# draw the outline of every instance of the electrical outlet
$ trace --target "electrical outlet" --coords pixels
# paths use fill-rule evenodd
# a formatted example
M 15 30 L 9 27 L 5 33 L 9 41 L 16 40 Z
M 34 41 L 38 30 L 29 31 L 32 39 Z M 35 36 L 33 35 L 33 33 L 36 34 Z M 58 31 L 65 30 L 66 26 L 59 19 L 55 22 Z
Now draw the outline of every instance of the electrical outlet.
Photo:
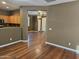
M 52 30 L 52 28 L 49 28 L 49 30 Z
M 69 41 L 68 45 L 71 46 L 71 43 Z
M 11 40 L 12 40 L 11 36 L 10 39 Z

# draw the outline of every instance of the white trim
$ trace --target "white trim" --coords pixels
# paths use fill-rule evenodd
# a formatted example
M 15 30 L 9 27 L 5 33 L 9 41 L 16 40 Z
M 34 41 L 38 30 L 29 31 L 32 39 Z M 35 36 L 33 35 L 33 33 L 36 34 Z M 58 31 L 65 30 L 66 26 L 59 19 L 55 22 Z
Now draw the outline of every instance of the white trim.
M 21 40 L 21 42 L 28 42 L 28 40 Z
M 40 32 L 38 31 L 28 31 L 28 33 L 31 32 Z
M 59 45 L 48 42 L 44 42 L 47 44 L 54 46 L 65 49 L 70 51 L 77 52 L 75 53 L 79 54 L 79 50 L 77 50 L 66 47 Z
M 8 46 L 16 43 L 23 42 L 29 42 L 26 40 L 19 40 L 17 41 L 6 44 L 2 45 L 0 45 L 0 48 Z
M 22 42 L 22 40 L 17 41 L 6 44 L 2 45 L 0 45 L 0 48 L 8 46 L 19 42 Z

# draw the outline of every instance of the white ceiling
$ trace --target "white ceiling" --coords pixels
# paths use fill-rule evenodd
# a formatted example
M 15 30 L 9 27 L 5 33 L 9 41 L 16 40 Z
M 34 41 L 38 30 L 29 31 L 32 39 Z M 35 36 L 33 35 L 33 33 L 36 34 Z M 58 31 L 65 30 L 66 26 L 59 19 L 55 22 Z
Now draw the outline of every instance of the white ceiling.
M 0 0 L 0 9 L 5 9 L 12 10 L 17 9 L 21 6 L 46 6 L 58 4 L 68 2 L 75 1 L 77 0 L 58 0 L 51 2 L 48 3 L 44 0 Z M 7 4 L 2 4 L 2 1 L 5 1 L 6 3 Z M 10 8 L 5 8 L 8 7 Z

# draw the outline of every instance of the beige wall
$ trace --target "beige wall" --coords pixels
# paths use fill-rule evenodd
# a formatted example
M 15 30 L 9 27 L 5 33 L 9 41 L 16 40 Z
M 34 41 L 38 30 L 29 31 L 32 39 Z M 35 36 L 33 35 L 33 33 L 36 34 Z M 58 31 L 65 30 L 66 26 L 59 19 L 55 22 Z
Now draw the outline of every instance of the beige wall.
M 48 17 L 47 21 L 47 38 L 48 40 L 46 41 L 53 43 L 67 47 L 75 49 L 77 49 L 79 45 L 79 2 L 72 2 L 70 3 L 61 4 L 57 5 L 51 6 L 47 8 L 48 7 L 22 7 L 20 8 L 21 14 L 21 26 L 23 30 L 23 39 L 26 39 L 24 40 L 29 39 L 27 37 L 28 31 L 27 33 L 28 27 L 27 25 L 28 25 L 27 21 L 28 23 L 27 18 L 27 11 L 30 10 L 48 10 L 48 16 L 46 17 Z M 48 29 L 51 28 L 52 28 L 52 31 L 49 31 Z M 68 45 L 70 41 L 71 45 L 71 46 Z
M 48 12 L 47 27 L 47 33 L 48 42 L 49 42 L 60 45 L 71 48 L 76 49 L 78 48 L 79 44 L 79 1 L 70 3 L 62 4 L 51 6 L 49 7 Z M 71 44 L 71 46 L 68 45 L 69 41 Z M 53 29 L 51 31 L 49 30 L 48 29 L 51 28 Z
M 13 42 L 20 40 L 21 40 L 21 28 L 17 27 L 3 27 L 5 28 L 0 28 L 0 45 L 2 45 Z M 10 40 L 11 37 L 13 40 Z

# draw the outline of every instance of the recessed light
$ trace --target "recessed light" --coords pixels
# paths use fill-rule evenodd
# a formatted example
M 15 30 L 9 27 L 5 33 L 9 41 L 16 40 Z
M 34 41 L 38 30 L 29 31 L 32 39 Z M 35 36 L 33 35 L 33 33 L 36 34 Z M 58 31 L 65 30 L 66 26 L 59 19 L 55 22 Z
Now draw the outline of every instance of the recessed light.
M 6 2 L 4 1 L 2 1 L 2 4 L 6 4 Z

